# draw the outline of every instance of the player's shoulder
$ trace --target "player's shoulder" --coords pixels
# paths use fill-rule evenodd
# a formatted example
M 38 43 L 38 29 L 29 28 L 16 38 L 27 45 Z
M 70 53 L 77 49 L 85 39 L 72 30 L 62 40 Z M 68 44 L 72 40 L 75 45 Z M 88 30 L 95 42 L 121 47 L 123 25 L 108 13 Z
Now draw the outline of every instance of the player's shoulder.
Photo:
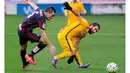
M 84 4 L 82 2 L 78 1 L 78 4 L 80 5 Z
M 36 11 L 40 11 L 41 10 L 38 6 L 35 10 Z
M 38 8 L 33 12 L 35 13 L 37 17 L 39 17 L 43 16 L 43 11 L 39 8 Z
M 79 1 L 78 1 L 78 3 L 83 3 Z
M 81 21 L 88 22 L 85 18 L 81 17 L 80 18 Z
M 42 12 L 42 8 L 41 10 L 38 6 L 38 8 L 36 8 L 34 12 L 36 12 L 38 15 L 38 13 L 41 14 Z
M 85 23 L 85 25 L 89 25 L 87 20 L 85 18 L 81 17 L 80 18 L 80 23 L 84 25 Z
M 68 2 L 68 4 L 72 4 L 72 2 Z

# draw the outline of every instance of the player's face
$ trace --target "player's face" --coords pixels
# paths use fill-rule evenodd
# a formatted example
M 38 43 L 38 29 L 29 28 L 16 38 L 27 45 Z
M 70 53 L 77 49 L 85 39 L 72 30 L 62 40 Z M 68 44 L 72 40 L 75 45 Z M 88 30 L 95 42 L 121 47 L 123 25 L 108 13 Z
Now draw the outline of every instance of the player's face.
M 89 29 L 88 33 L 89 31 L 89 35 L 90 34 L 96 33 L 99 29 L 99 27 L 98 26 L 94 26 L 90 29 Z
M 47 13 L 46 18 L 47 16 L 47 20 L 53 19 L 51 18 L 54 17 L 55 13 L 53 12 L 51 13 Z

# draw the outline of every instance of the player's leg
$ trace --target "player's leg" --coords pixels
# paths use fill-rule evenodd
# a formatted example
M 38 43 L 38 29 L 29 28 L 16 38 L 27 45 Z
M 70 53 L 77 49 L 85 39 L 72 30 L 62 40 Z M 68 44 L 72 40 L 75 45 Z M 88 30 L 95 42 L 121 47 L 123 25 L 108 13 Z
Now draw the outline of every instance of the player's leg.
M 25 56 L 26 60 L 30 61 L 28 62 L 35 65 L 36 65 L 36 63 L 33 58 L 35 54 L 36 54 L 41 51 L 41 50 L 47 46 L 47 45 L 41 37 L 40 35 L 37 35 L 33 33 L 28 33 L 28 40 L 32 42 L 33 43 L 34 42 L 38 42 L 40 43 L 36 46 L 35 47 L 30 53 Z
M 76 32 L 77 28 L 79 30 L 78 26 L 79 27 L 80 27 L 79 22 L 78 20 L 77 22 L 75 22 L 72 24 L 68 25 L 64 28 L 62 29 L 58 35 L 58 39 L 61 46 L 64 51 L 64 52 L 52 58 L 52 63 L 55 68 L 56 66 L 56 61 L 61 59 L 64 58 L 72 56 L 72 51 L 75 50 L 76 50 L 73 45 L 73 43 L 71 39 L 72 38 L 72 34 L 76 34 L 77 30 Z M 68 51 L 69 51 L 69 52 L 68 53 Z
M 89 63 L 85 64 L 82 63 L 80 56 L 79 51 L 77 51 L 75 56 L 71 56 L 68 60 L 68 62 L 67 60 L 68 64 L 71 64 L 73 62 L 74 58 L 79 66 L 79 68 L 86 68 L 90 66 L 90 64 Z
M 76 55 L 71 56 L 67 61 L 68 65 L 69 64 L 73 63 L 74 58 L 75 59 L 78 65 L 82 65 L 82 61 L 81 61 L 79 53 L 78 54 L 79 50 L 78 52 L 77 50 Z
M 56 68 L 57 61 L 61 59 L 66 58 L 72 56 L 72 55 L 71 51 L 65 51 L 53 57 L 52 58 L 52 65 Z
M 62 48 L 64 51 L 62 53 L 55 56 L 55 59 L 58 60 L 72 56 L 72 55 L 71 51 L 69 47 L 64 41 L 64 44 L 61 44 Z M 66 44 L 66 46 L 64 45 Z
M 47 45 L 42 39 L 41 37 L 40 40 L 38 41 L 40 41 L 38 45 L 36 46 L 35 47 L 28 55 L 31 56 L 33 56 L 39 52 L 47 46 Z
M 66 42 L 65 38 L 64 38 L 64 34 L 62 34 L 60 33 L 58 34 L 58 40 L 63 50 L 65 50 L 61 53 L 53 57 L 52 57 L 51 61 L 52 60 L 52 64 L 56 68 L 56 64 L 58 60 L 62 59 L 73 55 L 72 54 L 69 48 L 67 48 L 68 47 L 68 44 Z M 66 47 L 67 46 L 67 47 Z
M 27 45 L 27 40 L 22 33 L 23 32 L 18 31 L 19 38 L 20 48 L 21 46 L 20 51 L 20 55 L 23 63 L 22 68 L 26 68 L 26 66 L 30 63 L 27 62 L 25 58 Z
M 75 59 L 76 61 L 79 66 L 79 68 L 85 68 L 89 66 L 89 64 L 83 64 L 80 57 L 79 50 L 76 52 L 76 55 L 71 56 L 67 61 L 68 64 L 71 64 Z M 73 44 L 75 44 L 76 40 L 75 36 L 73 39 L 72 37 Z
M 63 34 L 58 33 L 60 34 L 58 34 L 58 39 L 61 46 L 64 51 L 61 53 L 53 57 L 52 58 L 52 64 L 56 69 L 56 64 L 58 60 L 72 56 L 72 52 L 70 51 L 74 50 L 74 49 L 71 39 L 69 37 L 66 41 L 66 39 Z
M 74 63 L 73 62 L 76 56 L 74 55 L 70 57 L 67 61 L 68 64 Z M 76 37 L 74 37 L 71 39 L 73 43 L 74 46 L 76 42 Z
M 76 55 L 70 57 L 67 62 L 69 64 L 71 64 L 73 61 L 75 59 L 78 65 L 82 65 L 83 64 L 80 57 L 79 50 L 78 52 L 77 50 Z
M 86 68 L 90 66 L 90 64 L 89 63 L 85 64 L 82 63 L 80 56 L 79 51 L 78 52 L 77 50 L 75 59 L 76 61 L 79 66 L 79 68 Z
M 76 53 L 76 55 L 70 57 L 68 61 L 69 64 L 73 62 L 74 58 L 79 66 L 79 68 L 86 68 L 90 66 L 90 64 L 89 63 L 85 64 L 82 63 L 79 52 L 78 50 Z
M 74 55 L 70 57 L 67 61 L 68 64 L 74 63 L 73 62 L 76 56 Z
M 62 52 L 63 53 L 56 55 L 58 56 L 53 57 L 57 60 L 58 60 L 72 56 L 72 55 L 71 51 L 66 51 Z
M 20 55 L 23 63 L 22 67 L 23 69 L 26 68 L 29 63 L 29 62 L 26 61 L 25 57 L 26 53 L 27 43 L 23 44 L 25 45 L 21 45 Z

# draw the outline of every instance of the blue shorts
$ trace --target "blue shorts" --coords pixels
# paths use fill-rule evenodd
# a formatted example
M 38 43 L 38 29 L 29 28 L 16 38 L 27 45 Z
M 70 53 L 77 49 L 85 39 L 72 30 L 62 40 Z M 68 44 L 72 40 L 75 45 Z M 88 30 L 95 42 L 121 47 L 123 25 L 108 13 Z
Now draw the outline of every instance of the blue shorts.
M 35 42 L 39 42 L 39 41 L 41 37 L 40 35 L 35 34 L 30 31 L 23 31 L 18 29 L 19 41 L 20 45 L 23 45 L 29 41 L 32 43 Z

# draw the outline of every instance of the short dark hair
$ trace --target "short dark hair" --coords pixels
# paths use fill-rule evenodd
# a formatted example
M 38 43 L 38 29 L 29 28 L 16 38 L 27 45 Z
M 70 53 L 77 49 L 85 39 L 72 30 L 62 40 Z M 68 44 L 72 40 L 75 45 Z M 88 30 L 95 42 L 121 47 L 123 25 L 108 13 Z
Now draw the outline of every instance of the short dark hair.
M 56 12 L 55 8 L 50 6 L 51 7 L 46 8 L 45 11 L 45 12 L 52 13 L 52 12 L 56 13 Z
M 98 26 L 99 28 L 100 31 L 100 25 L 97 23 L 93 23 L 89 25 Z

